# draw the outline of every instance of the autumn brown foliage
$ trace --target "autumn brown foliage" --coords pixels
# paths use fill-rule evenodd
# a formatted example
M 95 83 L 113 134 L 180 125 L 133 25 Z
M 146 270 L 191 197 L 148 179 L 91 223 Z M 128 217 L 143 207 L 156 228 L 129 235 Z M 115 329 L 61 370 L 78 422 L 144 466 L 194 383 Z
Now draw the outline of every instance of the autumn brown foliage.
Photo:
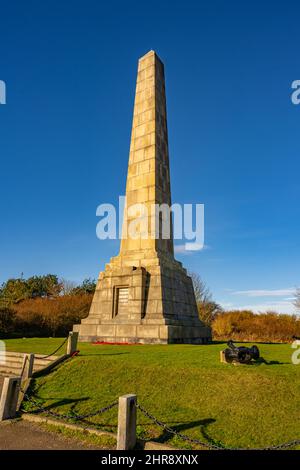
M 12 336 L 65 336 L 72 328 L 74 323 L 80 322 L 80 320 L 88 315 L 89 310 L 93 294 L 82 294 L 80 295 L 70 295 L 60 296 L 53 298 L 41 298 L 25 300 L 14 305 L 1 314 L 2 310 L 0 310 L 0 335 L 3 336 L 7 335 Z M 9 317 L 12 321 L 7 321 Z
M 280 314 L 273 312 L 255 314 L 250 311 L 228 311 L 218 313 L 212 324 L 214 339 L 225 340 L 232 339 L 238 341 L 286 342 L 292 341 L 295 336 L 300 338 L 300 320 L 299 316 L 295 315 Z
M 93 295 L 92 293 L 80 293 L 82 294 L 63 295 L 51 298 L 40 298 L 24 300 L 7 308 L 0 308 L 0 337 L 19 336 L 65 336 L 72 328 L 74 323 L 79 323 L 81 319 L 85 318 L 88 314 Z M 255 341 L 278 342 L 291 342 L 295 336 L 300 338 L 300 316 L 279 314 L 273 312 L 256 314 L 250 311 L 238 311 L 216 312 L 212 319 L 213 338 L 216 340 Z

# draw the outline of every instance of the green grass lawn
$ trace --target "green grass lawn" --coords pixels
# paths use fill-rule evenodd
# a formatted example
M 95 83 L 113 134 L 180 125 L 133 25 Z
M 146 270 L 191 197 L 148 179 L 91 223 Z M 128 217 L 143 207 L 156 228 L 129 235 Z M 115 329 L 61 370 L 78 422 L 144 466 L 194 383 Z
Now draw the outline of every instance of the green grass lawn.
M 134 345 L 130 346 L 98 345 L 79 343 L 80 355 L 67 361 L 47 375 L 34 380 L 33 393 L 44 404 L 49 405 L 57 412 L 64 413 L 74 411 L 82 415 L 108 404 L 123 394 L 136 393 L 141 404 L 151 413 L 174 429 L 195 438 L 229 447 L 265 447 L 300 438 L 300 366 L 291 364 L 292 347 L 284 344 L 258 344 L 261 354 L 270 364 L 243 366 L 224 365 L 219 362 L 219 351 L 224 349 L 224 344 L 216 344 L 199 346 L 189 345 Z M 164 432 L 138 411 L 138 432 L 140 436 L 179 447 L 192 448 L 189 444 Z M 8 350 L 49 354 L 61 343 L 63 339 L 22 339 L 6 341 Z M 117 419 L 117 408 L 88 421 L 102 429 L 116 431 Z

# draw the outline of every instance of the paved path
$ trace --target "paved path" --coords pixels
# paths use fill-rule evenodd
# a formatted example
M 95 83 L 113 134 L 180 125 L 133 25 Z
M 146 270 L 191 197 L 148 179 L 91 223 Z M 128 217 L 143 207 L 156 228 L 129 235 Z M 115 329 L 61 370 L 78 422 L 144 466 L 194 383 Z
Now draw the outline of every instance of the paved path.
M 50 432 L 45 430 L 36 424 L 23 421 L 8 421 L 0 423 L 0 450 L 85 450 L 100 449 L 71 439 L 54 432 Z
M 5 421 L 0 423 L 0 451 L 3 450 L 96 450 L 100 448 L 89 444 L 80 442 L 64 436 L 55 432 L 48 431 L 34 423 L 23 421 Z M 2 389 L 4 378 L 5 377 L 0 375 L 0 397 Z
M 82 443 L 66 437 L 57 433 L 44 430 L 43 428 L 36 424 L 22 421 L 5 421 L 0 423 L 0 450 L 65 450 L 78 450 L 97 449 L 97 447 L 92 447 L 91 445 Z M 0 397 L 2 389 L 4 378 L 5 377 L 0 375 Z

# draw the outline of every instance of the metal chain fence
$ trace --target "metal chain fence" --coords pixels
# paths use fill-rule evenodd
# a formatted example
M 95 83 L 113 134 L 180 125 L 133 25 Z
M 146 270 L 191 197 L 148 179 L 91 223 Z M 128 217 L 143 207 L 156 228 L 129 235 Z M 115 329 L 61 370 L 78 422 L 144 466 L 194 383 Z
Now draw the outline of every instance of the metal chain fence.
M 53 352 L 50 354 L 46 356 L 44 356 L 41 358 L 46 359 L 54 355 L 64 346 L 68 339 L 68 338 L 69 337 L 65 338 L 61 345 Z
M 291 441 L 272 446 L 268 446 L 263 448 L 248 448 L 228 447 L 207 442 L 194 438 L 188 436 L 171 428 L 165 423 L 159 420 L 138 403 L 136 403 L 136 408 L 141 411 L 141 413 L 166 432 L 179 438 L 184 441 L 201 446 L 202 447 L 213 450 L 226 450 L 230 451 L 249 450 L 261 451 L 282 450 L 294 447 L 300 445 L 300 439 L 296 439 Z M 41 405 L 29 396 L 21 387 L 20 390 L 26 400 L 36 408 L 33 411 L 21 410 L 25 413 L 44 413 L 55 418 L 60 419 L 80 421 L 97 416 L 117 406 L 119 402 L 116 400 L 109 404 L 93 412 L 81 415 L 74 412 L 67 414 L 63 414 L 52 411 Z
M 36 407 L 33 411 L 29 411 L 22 409 L 22 412 L 27 413 L 44 413 L 55 418 L 61 419 L 74 420 L 78 421 L 87 419 L 101 414 L 109 410 L 118 405 L 118 400 L 116 400 L 110 404 L 90 413 L 80 415 L 74 412 L 70 414 L 65 414 L 57 413 L 46 408 L 38 403 L 29 396 L 24 390 L 20 389 L 21 393 L 23 393 L 24 398 L 30 403 Z
M 144 415 L 158 426 L 163 429 L 167 432 L 173 435 L 178 437 L 183 440 L 213 450 L 228 450 L 232 451 L 243 450 L 281 450 L 286 449 L 300 445 L 300 439 L 294 440 L 287 442 L 274 446 L 270 446 L 263 448 L 250 448 L 252 449 L 244 448 L 235 448 L 218 445 L 205 442 L 198 439 L 192 438 L 173 429 L 167 426 L 167 425 L 156 418 L 150 413 L 141 405 L 137 403 L 136 406 Z

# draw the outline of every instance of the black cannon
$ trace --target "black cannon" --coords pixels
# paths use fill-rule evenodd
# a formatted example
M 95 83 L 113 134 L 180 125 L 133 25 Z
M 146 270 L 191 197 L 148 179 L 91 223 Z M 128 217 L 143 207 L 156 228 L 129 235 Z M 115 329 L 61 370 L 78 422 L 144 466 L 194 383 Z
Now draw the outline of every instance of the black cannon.
M 255 344 L 250 348 L 242 346 L 239 347 L 235 346 L 232 340 L 227 342 L 228 348 L 225 349 L 224 353 L 226 362 L 237 362 L 243 364 L 247 364 L 251 362 L 251 360 L 256 360 L 260 358 L 260 353 L 258 348 Z

